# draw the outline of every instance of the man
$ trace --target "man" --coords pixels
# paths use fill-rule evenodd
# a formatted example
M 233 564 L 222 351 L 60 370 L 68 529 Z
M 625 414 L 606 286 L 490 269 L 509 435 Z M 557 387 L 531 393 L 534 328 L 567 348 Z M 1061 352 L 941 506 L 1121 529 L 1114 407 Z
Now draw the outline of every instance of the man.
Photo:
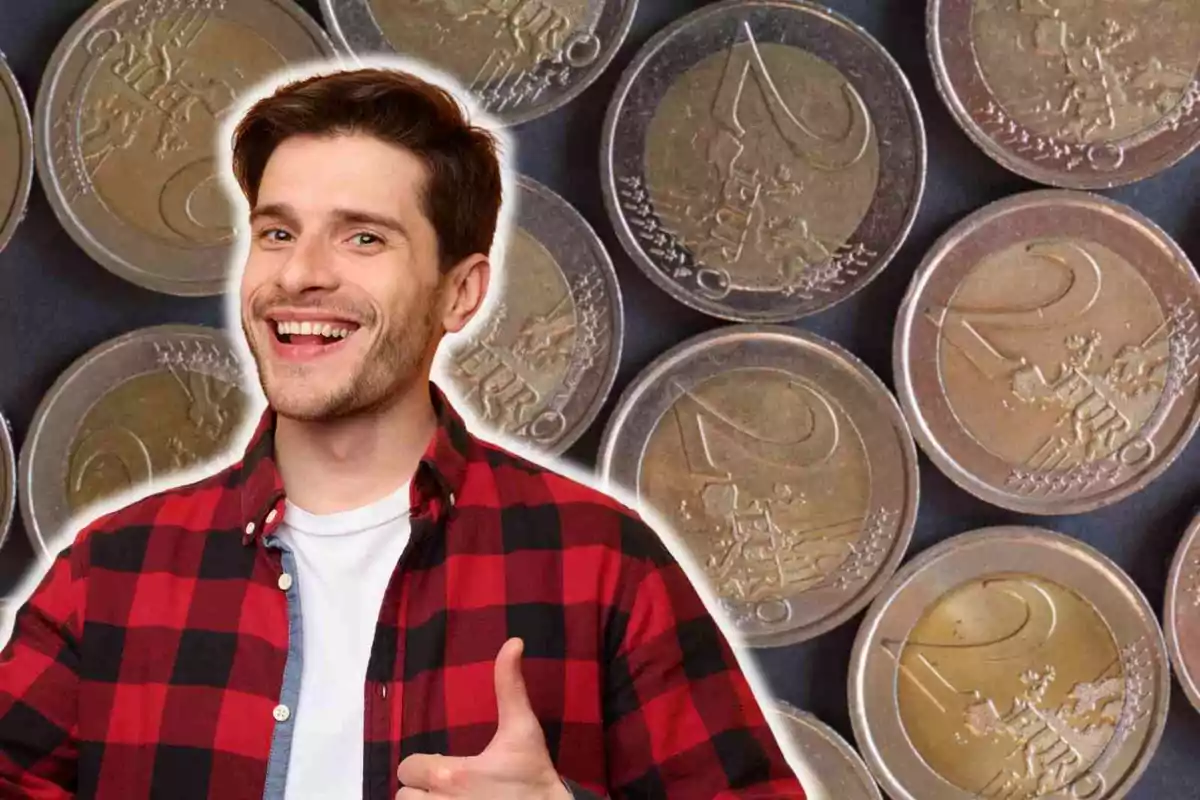
M 254 105 L 234 133 L 233 168 L 251 209 L 249 253 L 240 288 L 241 321 L 269 406 L 241 460 L 206 480 L 148 497 L 89 524 L 56 559 L 19 615 L 0 661 L 0 795 L 45 798 L 366 798 L 370 800 L 562 800 L 606 794 L 619 798 L 803 798 L 724 639 L 681 570 L 652 531 L 613 499 L 472 437 L 429 376 L 438 341 L 468 324 L 486 294 L 502 187 L 493 137 L 468 123 L 452 96 L 403 72 L 362 69 L 294 82 Z

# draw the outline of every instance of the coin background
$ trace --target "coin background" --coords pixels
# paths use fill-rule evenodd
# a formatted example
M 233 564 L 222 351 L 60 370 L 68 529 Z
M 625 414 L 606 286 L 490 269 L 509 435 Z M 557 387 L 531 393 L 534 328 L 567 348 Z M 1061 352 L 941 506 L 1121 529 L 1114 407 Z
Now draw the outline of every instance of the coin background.
M 187 299 L 152 293 L 125 282 L 93 263 L 60 227 L 37 181 L 33 182 L 28 214 L 0 258 L 0 408 L 12 423 L 16 445 L 20 446 L 39 400 L 69 363 L 100 342 L 142 326 L 168 323 L 221 324 L 221 298 Z M 913 84 L 928 129 L 928 174 L 922 207 L 906 243 L 879 277 L 844 303 L 796 324 L 848 347 L 892 387 L 891 346 L 894 317 L 913 270 L 935 239 L 962 217 L 989 202 L 1037 186 L 992 162 L 960 130 L 937 94 L 925 47 L 924 12 L 918 0 L 828 0 L 826 4 L 862 25 L 890 51 Z M 607 101 L 638 47 L 677 17 L 710 4 L 699 0 L 643 0 L 627 39 L 608 70 L 575 100 L 554 113 L 514 129 L 517 168 L 558 192 L 577 207 L 607 244 L 621 281 L 626 317 L 626 336 L 621 367 L 612 394 L 591 428 L 566 454 L 572 463 L 592 466 L 602 430 L 621 390 L 654 358 L 683 339 L 724 323 L 677 303 L 650 282 L 625 255 L 605 214 L 599 180 L 600 134 Z M 1055 518 L 1029 517 L 990 506 L 960 490 L 921 456 L 921 509 L 909 557 L 948 537 L 978 527 L 1007 524 L 1038 524 L 1073 535 L 1100 549 L 1133 576 L 1154 608 L 1161 609 L 1170 560 L 1200 500 L 1200 446 L 1197 439 L 1164 475 L 1138 494 L 1096 513 Z M 853 743 L 846 701 L 846 676 L 860 616 L 808 643 L 753 655 L 776 696 L 821 718 Z M 30 103 L 58 39 L 91 4 L 90 0 L 0 0 L 0 43 Z M 1169 171 L 1140 183 L 1104 192 L 1146 214 L 1174 237 L 1198 264 L 1200 256 L 1200 153 L 1195 153 Z M 1127 797 L 1136 800 L 1179 800 L 1200 796 L 1200 716 L 1175 685 L 1166 735 L 1149 769 Z M 32 552 L 18 518 L 0 554 L 0 594 L 8 594 L 32 565 Z M 300 5 L 320 22 L 317 0 L 301 0 Z

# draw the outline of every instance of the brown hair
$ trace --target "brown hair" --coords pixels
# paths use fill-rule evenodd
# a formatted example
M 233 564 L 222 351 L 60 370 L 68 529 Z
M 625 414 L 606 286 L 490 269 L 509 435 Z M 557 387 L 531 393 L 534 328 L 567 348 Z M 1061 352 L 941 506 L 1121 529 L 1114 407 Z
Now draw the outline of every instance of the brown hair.
M 497 138 L 486 129 L 471 125 L 461 104 L 447 91 L 402 71 L 370 68 L 316 76 L 287 84 L 252 106 L 233 132 L 233 173 L 252 208 L 256 204 L 259 186 L 268 159 L 278 145 L 291 136 L 365 133 L 409 150 L 424 162 L 428 176 L 421 203 L 437 235 L 441 269 L 446 270 L 472 253 L 488 253 L 494 237 L 502 194 Z

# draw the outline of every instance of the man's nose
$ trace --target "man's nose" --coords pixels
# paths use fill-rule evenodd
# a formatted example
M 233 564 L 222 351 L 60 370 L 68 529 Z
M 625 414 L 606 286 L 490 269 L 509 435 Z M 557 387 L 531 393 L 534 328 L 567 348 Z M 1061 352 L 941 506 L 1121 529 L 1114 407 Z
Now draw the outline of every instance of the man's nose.
M 332 254 L 321 237 L 300 237 L 284 262 L 277 277 L 277 281 L 282 289 L 290 295 L 296 295 L 316 289 L 335 289 L 338 283 L 337 273 L 332 265 Z

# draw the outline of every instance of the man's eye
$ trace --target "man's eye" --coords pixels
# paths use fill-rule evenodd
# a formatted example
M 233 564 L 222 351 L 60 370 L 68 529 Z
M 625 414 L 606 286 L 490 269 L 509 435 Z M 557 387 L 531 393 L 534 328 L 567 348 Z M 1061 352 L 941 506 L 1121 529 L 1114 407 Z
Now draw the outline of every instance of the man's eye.
M 287 242 L 291 238 L 290 234 L 282 229 L 276 228 L 268 228 L 263 230 L 259 234 L 259 238 L 269 242 Z
M 369 233 L 363 232 L 352 235 L 352 241 L 353 243 L 360 246 L 369 246 L 378 244 L 382 241 L 379 236 Z

